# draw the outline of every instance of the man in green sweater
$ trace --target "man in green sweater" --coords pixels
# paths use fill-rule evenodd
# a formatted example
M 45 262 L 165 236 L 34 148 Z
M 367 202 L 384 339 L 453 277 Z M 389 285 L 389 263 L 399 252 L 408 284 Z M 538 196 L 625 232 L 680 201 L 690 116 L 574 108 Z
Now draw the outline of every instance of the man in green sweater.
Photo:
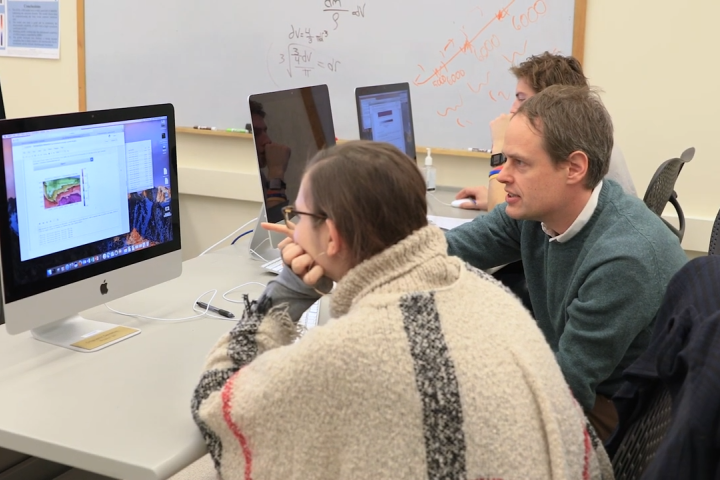
M 654 318 L 670 278 L 687 260 L 676 236 L 637 198 L 627 195 L 616 182 L 606 179 L 613 142 L 613 129 L 610 117 L 598 96 L 588 88 L 556 85 L 546 89 L 524 102 L 508 125 L 498 179 L 504 186 L 507 200 L 488 214 L 446 233 L 450 253 L 483 270 L 522 259 L 535 318 L 552 349 L 572 391 L 601 437 L 606 439 L 616 426 L 617 415 L 610 399 L 621 383 L 621 374 L 645 349 L 650 339 Z

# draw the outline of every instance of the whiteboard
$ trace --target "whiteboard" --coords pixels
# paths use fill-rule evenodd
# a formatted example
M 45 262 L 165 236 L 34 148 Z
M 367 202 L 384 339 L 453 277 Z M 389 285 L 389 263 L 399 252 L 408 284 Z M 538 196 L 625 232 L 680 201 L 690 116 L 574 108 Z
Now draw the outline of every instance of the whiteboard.
M 219 129 L 244 127 L 250 120 L 247 98 L 250 94 L 320 84 L 328 84 L 337 136 L 345 140 L 358 138 L 354 88 L 361 86 L 409 81 L 417 145 L 456 149 L 491 148 L 488 122 L 511 107 L 516 80 L 508 69 L 533 54 L 547 51 L 571 55 L 572 49 L 575 0 L 459 0 L 446 2 L 423 0 L 299 0 L 269 1 L 208 0 L 192 2 L 185 0 L 94 0 L 85 2 L 85 57 L 87 106 L 90 110 L 169 102 L 175 105 L 177 126 L 208 125 Z

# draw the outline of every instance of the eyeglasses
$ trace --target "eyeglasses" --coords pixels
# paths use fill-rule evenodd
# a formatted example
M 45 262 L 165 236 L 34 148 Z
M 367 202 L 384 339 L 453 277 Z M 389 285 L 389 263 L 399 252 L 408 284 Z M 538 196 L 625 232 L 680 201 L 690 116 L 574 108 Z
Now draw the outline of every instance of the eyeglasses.
M 299 215 L 306 215 L 322 220 L 326 220 L 328 217 L 325 215 L 318 214 L 307 212 L 299 211 L 294 208 L 296 206 L 290 205 L 282 208 L 283 215 L 287 226 L 292 229 L 293 225 L 291 219 Z

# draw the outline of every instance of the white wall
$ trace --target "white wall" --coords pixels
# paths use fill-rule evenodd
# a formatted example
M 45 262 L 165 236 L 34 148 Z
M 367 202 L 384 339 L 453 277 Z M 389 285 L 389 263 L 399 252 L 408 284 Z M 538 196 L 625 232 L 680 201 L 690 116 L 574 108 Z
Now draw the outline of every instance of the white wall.
M 720 13 L 720 2 L 709 0 L 689 0 L 683 5 L 667 0 L 648 2 L 629 2 L 625 0 L 588 0 L 584 67 L 593 84 L 603 87 L 605 101 L 614 119 L 617 141 L 624 152 L 639 192 L 643 192 L 657 166 L 664 160 L 677 155 L 688 146 L 696 146 L 696 157 L 683 171 L 676 188 L 689 223 L 683 246 L 688 250 L 706 251 L 712 221 L 720 205 L 720 189 L 715 185 L 720 176 L 720 163 L 714 161 L 713 144 L 719 133 L 720 122 L 714 118 L 720 109 L 720 97 L 714 93 L 719 66 L 713 60 L 720 33 L 713 29 L 713 21 Z M 261 197 L 252 140 L 177 134 L 180 170 L 182 239 L 185 258 L 191 258 L 256 215 Z M 78 107 L 76 0 L 61 0 L 61 60 L 43 60 L 0 58 L 0 74 L 8 115 L 14 117 L 76 111 Z M 460 186 L 470 183 L 484 183 L 489 169 L 486 160 L 434 155 L 439 184 Z
M 76 111 L 78 107 L 77 37 L 76 8 L 75 0 L 60 0 L 60 27 L 61 31 L 60 50 L 60 60 L 46 60 L 0 57 L 0 78 L 7 117 L 33 116 Z
M 696 147 L 695 159 L 685 166 L 676 185 L 677 196 L 688 220 L 686 239 L 682 244 L 686 249 L 707 251 L 711 226 L 720 206 L 720 162 L 716 162 L 717 149 L 716 145 L 720 132 L 720 96 L 715 94 L 720 65 L 716 60 L 720 34 L 715 21 L 720 15 L 720 2 L 713 0 L 689 0 L 683 3 L 666 0 L 649 1 L 605 0 L 588 0 L 586 31 L 585 69 L 593 84 L 601 86 L 604 91 L 604 100 L 613 117 L 617 140 L 626 157 L 631 173 L 639 190 L 643 192 L 659 163 L 680 154 L 686 147 Z

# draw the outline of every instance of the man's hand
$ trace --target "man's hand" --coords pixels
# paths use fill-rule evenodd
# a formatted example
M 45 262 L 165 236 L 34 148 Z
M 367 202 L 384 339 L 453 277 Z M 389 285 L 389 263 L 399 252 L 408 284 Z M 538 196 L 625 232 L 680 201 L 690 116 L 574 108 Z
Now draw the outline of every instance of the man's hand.
M 492 153 L 501 153 L 503 148 L 506 129 L 512 116 L 511 114 L 502 114 L 490 122 L 491 135 L 492 139 Z
M 265 145 L 265 157 L 268 170 L 268 178 L 275 178 L 284 179 L 285 172 L 286 172 L 291 154 L 291 149 L 284 145 L 272 143 Z
M 475 210 L 487 210 L 488 202 L 488 188 L 485 186 L 478 186 L 474 187 L 465 187 L 456 195 L 455 199 L 473 198 L 476 203 L 466 202 L 460 205 L 460 208 Z
M 281 252 L 283 262 L 308 285 L 315 286 L 324 276 L 324 271 L 322 267 L 316 264 L 314 259 L 300 246 L 294 242 L 291 229 L 284 225 L 271 223 L 262 223 L 261 225 L 264 229 L 284 234 L 288 237 L 280 242 L 278 246 Z

